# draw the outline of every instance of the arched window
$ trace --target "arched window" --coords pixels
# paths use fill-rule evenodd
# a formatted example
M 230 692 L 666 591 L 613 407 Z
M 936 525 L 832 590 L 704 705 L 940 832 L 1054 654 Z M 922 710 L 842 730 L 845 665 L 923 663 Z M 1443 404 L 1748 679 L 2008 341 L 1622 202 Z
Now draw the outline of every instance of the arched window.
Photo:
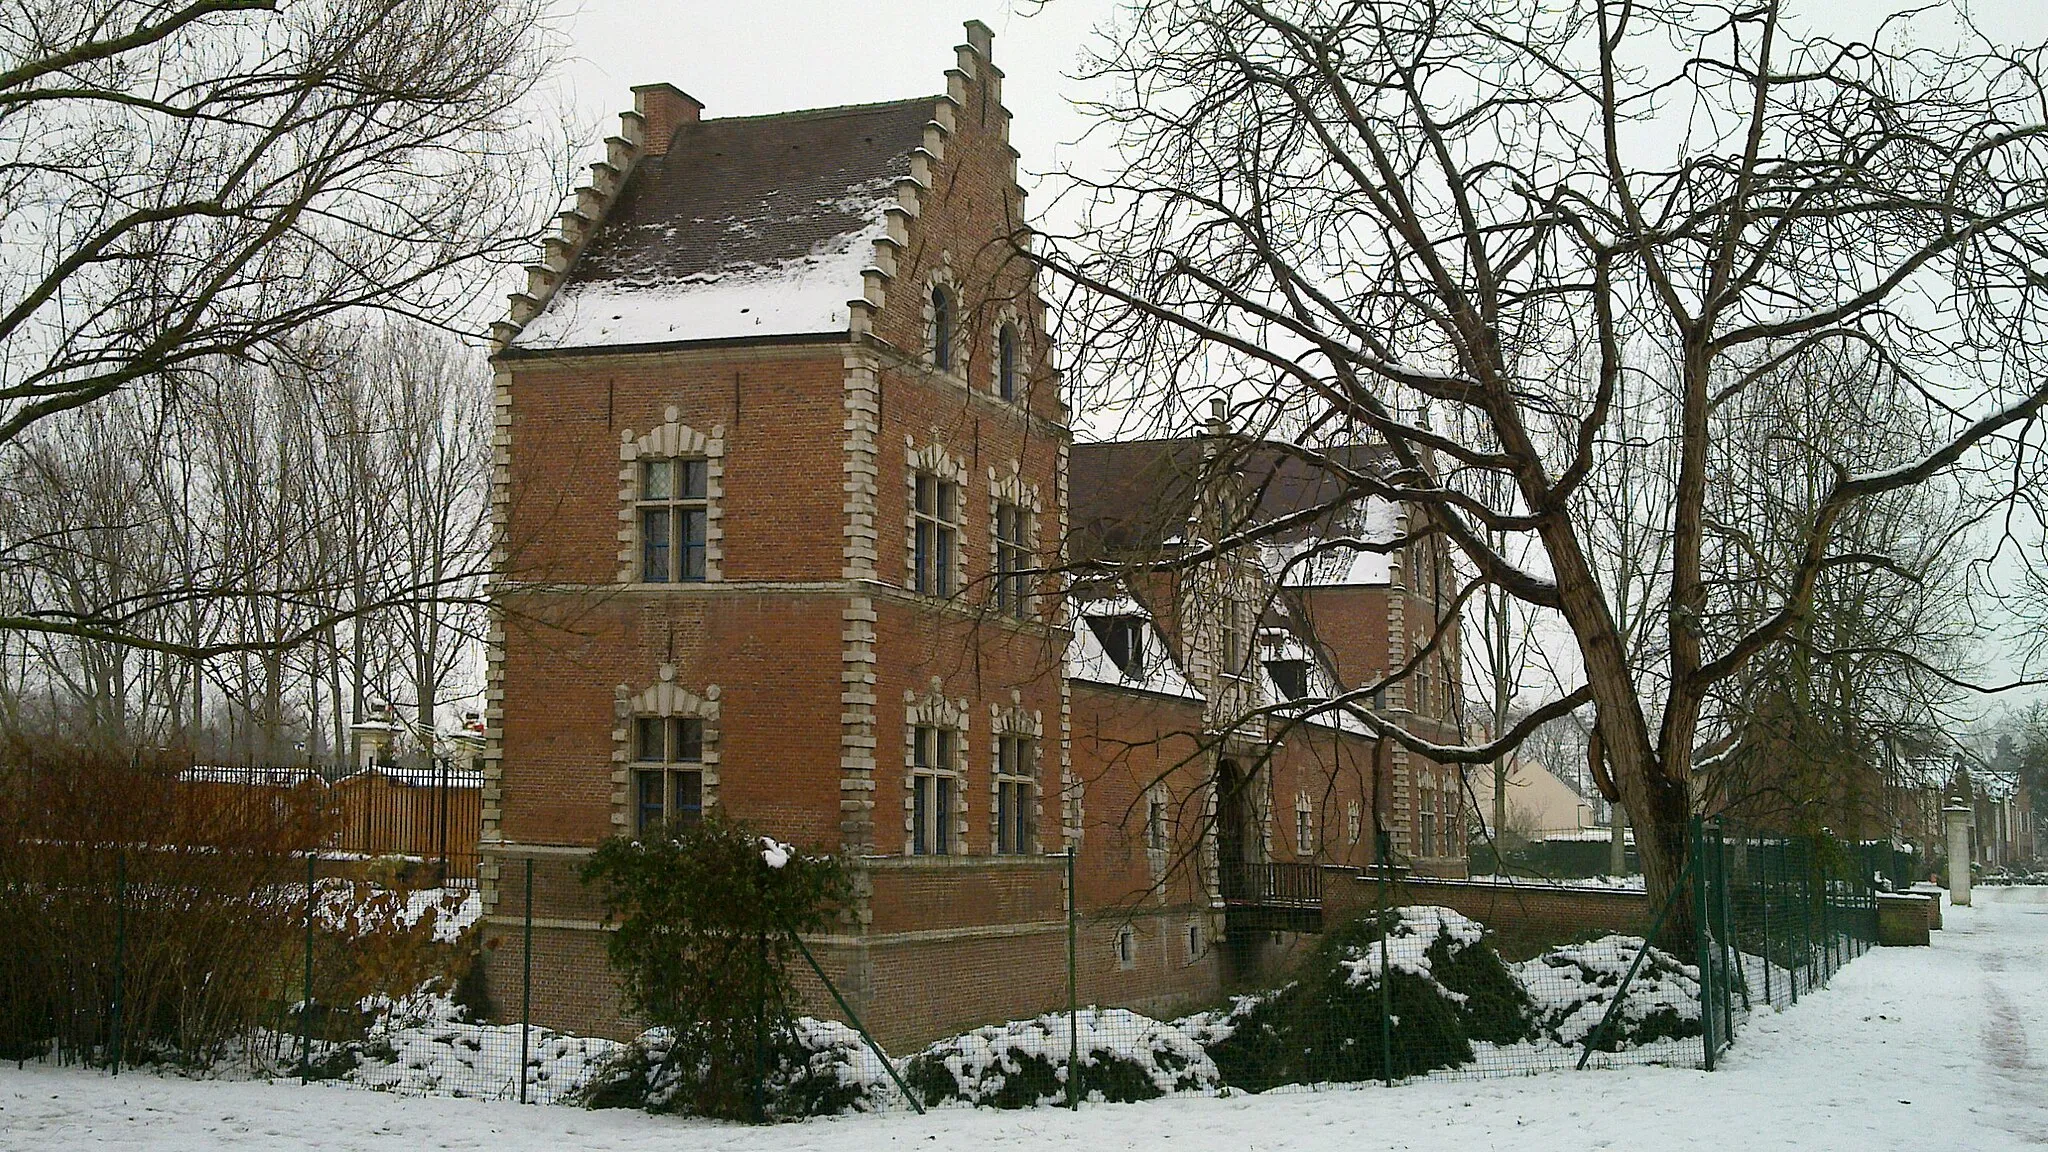
M 934 285 L 931 298 L 933 322 L 932 357 L 934 366 L 942 371 L 951 371 L 953 367 L 953 345 L 954 311 L 952 294 L 944 285 Z
M 1014 324 L 1004 323 L 998 331 L 998 351 L 997 374 L 998 391 L 1000 398 L 1006 401 L 1014 401 L 1017 397 L 1017 332 Z

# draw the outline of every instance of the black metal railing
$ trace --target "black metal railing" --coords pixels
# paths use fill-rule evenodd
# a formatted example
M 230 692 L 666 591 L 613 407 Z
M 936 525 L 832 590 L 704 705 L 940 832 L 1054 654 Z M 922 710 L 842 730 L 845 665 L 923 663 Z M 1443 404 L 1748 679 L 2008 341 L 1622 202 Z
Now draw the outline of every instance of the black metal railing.
M 1226 861 L 1221 865 L 1219 878 L 1221 894 L 1226 904 L 1272 907 L 1319 908 L 1323 902 L 1322 869 L 1319 865 L 1296 863 L 1251 863 Z

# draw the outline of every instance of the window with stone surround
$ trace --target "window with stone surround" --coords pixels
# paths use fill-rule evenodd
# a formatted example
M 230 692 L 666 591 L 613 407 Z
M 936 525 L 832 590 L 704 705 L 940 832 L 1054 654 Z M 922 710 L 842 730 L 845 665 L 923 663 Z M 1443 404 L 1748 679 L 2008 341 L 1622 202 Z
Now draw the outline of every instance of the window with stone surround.
M 1165 797 L 1155 790 L 1147 799 L 1145 814 L 1144 839 L 1148 852 L 1164 854 L 1168 848 L 1167 821 L 1167 803 Z
M 704 434 L 679 422 L 677 408 L 667 408 L 665 422 L 638 436 L 630 428 L 622 431 L 619 578 L 623 583 L 670 584 L 720 580 L 722 561 L 721 501 L 724 446 L 722 425 Z
M 958 485 L 929 473 L 919 473 L 914 480 L 913 537 L 915 591 L 927 595 L 949 598 L 954 593 L 953 580 L 959 533 L 958 515 L 960 500 Z
M 1027 735 L 1003 734 L 995 738 L 996 755 L 994 820 L 995 828 L 994 844 L 997 854 L 1029 854 L 1033 849 L 1033 828 L 1036 803 L 1034 762 L 1035 756 L 1034 741 Z
M 998 327 L 996 343 L 996 392 L 998 397 L 1007 402 L 1015 402 L 1019 396 L 1020 352 L 1017 324 L 1005 322 Z
M 955 855 L 965 851 L 964 839 L 967 808 L 963 784 L 966 761 L 967 701 L 946 701 L 935 678 L 931 693 L 923 697 L 906 690 L 905 801 L 905 854 L 913 856 Z
M 1040 713 L 1023 708 L 1020 690 L 1012 689 L 1008 706 L 990 703 L 991 759 L 990 796 L 991 850 L 998 854 L 1031 854 L 1038 851 L 1038 825 L 1043 795 L 1039 785 L 1039 741 L 1044 730 Z
M 686 717 L 635 716 L 633 720 L 633 748 L 634 827 L 636 834 L 647 835 L 668 826 L 689 827 L 700 821 L 703 813 L 703 767 L 704 727 L 702 719 Z
M 958 774 L 950 768 L 957 758 L 958 733 L 948 729 L 920 726 L 913 730 L 913 778 L 912 855 L 949 855 L 955 852 L 952 813 L 957 806 Z
M 1017 620 L 1030 620 L 1036 610 L 1033 583 L 1040 504 L 1038 488 L 1023 481 L 1020 461 L 1012 460 L 1004 467 L 988 467 L 991 590 L 989 600 L 998 614 Z
M 966 468 L 937 445 L 919 449 L 907 437 L 906 585 L 917 593 L 937 598 L 950 598 L 958 593 L 965 576 L 965 560 L 962 545 L 962 518 Z
M 616 688 L 614 738 L 614 825 L 638 835 L 671 823 L 694 824 L 716 801 L 719 757 L 719 688 L 708 685 L 701 695 L 676 685 L 674 665 L 661 665 L 655 684 L 635 694 L 626 684 Z
M 1418 856 L 1426 858 L 1436 855 L 1435 827 L 1436 821 L 1435 805 L 1436 789 L 1426 781 L 1418 790 Z
M 1312 800 L 1308 792 L 1301 792 L 1297 794 L 1295 806 L 1295 835 L 1296 855 L 1301 856 L 1312 856 L 1315 848 L 1314 839 L 1314 816 Z
M 1362 835 L 1362 810 L 1360 802 L 1356 800 L 1347 801 L 1346 817 L 1348 845 L 1355 846 L 1360 842 Z
M 1222 607 L 1220 626 L 1221 632 L 1221 673 L 1233 677 L 1243 676 L 1245 669 L 1246 607 L 1238 597 L 1226 592 Z
M 931 319 L 931 358 L 933 366 L 944 373 L 954 370 L 954 345 L 957 305 L 953 291 L 945 285 L 934 285 L 930 297 Z
M 708 523 L 707 477 L 708 461 L 701 457 L 650 458 L 639 461 L 641 481 L 636 510 L 640 529 L 642 582 L 665 583 L 703 581 L 706 575 L 705 554 Z
M 996 611 L 1019 620 L 1029 615 L 1029 570 L 1031 566 L 1026 547 L 1026 512 L 1016 504 L 998 500 L 993 524 L 995 559 L 993 579 Z
M 961 339 L 962 297 L 957 279 L 950 266 L 950 253 L 941 251 L 938 263 L 926 278 L 922 303 L 925 328 L 924 356 L 934 370 L 959 379 L 964 376 L 965 363 Z

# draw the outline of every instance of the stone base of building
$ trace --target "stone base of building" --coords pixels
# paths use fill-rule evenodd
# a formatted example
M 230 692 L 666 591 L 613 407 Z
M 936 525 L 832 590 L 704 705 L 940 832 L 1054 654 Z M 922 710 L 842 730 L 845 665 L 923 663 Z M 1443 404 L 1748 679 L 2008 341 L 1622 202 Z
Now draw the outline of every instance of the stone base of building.
M 1036 923 L 865 936 L 822 936 L 805 941 L 840 994 L 886 1051 L 899 1055 L 975 1027 L 1064 1010 L 1068 1003 L 1067 926 L 1063 920 Z M 1076 926 L 1077 994 L 1079 1004 L 1121 1007 L 1166 1018 L 1215 1003 L 1226 989 L 1226 949 L 1210 932 L 1211 917 L 1204 909 L 1091 918 Z M 531 1023 L 576 1034 L 628 1038 L 644 1026 L 626 1011 L 618 978 L 606 960 L 605 930 L 594 925 L 563 927 L 537 922 L 532 934 Z M 520 1022 L 528 985 L 522 920 L 494 917 L 486 931 L 487 982 L 495 1019 Z M 799 960 L 798 984 L 807 1014 L 842 1020 L 846 1018 L 820 980 Z

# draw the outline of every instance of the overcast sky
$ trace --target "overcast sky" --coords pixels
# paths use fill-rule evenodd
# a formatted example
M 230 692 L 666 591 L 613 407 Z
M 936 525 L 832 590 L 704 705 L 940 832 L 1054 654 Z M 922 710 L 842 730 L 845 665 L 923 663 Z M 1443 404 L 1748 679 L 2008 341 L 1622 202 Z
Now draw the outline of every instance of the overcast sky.
M 967 19 L 979 18 L 995 31 L 994 60 L 1005 71 L 1005 103 L 1014 115 L 1012 135 L 1027 189 L 1039 188 L 1032 175 L 1069 163 L 1084 169 L 1099 166 L 1105 157 L 1072 146 L 1089 126 L 1070 101 L 1080 90 L 1069 78 L 1094 30 L 1114 15 L 1117 0 L 992 0 L 966 4 L 931 0 L 581 0 L 558 17 L 567 58 L 557 81 L 558 97 L 592 144 L 617 130 L 615 115 L 631 107 L 631 85 L 670 82 L 702 101 L 709 117 L 758 114 L 938 94 Z M 1991 37 L 2013 44 L 2048 40 L 2048 0 L 1970 0 L 1961 7 Z M 1869 28 L 1877 15 L 1909 6 L 1909 0 L 1829 0 L 1798 6 L 1838 38 Z M 2010 637 L 1988 644 L 1980 674 L 1992 676 L 2011 670 L 2003 651 Z M 1944 14 L 1918 25 L 1935 37 L 1951 20 Z
M 996 32 L 995 61 L 1006 73 L 1005 104 L 1014 112 L 1013 137 L 1026 169 L 1039 172 L 1053 165 L 1061 143 L 1078 137 L 1086 124 L 1064 99 L 1065 81 L 1091 28 L 1114 10 L 1110 0 L 1054 0 L 1044 5 L 998 0 L 969 4 L 916 0 L 584 0 L 580 7 L 565 7 L 560 26 L 570 56 L 560 82 L 567 100 L 583 122 L 615 133 L 614 114 L 631 107 L 631 85 L 670 82 L 706 104 L 706 116 L 748 115 L 939 94 L 967 19 L 979 18 Z

